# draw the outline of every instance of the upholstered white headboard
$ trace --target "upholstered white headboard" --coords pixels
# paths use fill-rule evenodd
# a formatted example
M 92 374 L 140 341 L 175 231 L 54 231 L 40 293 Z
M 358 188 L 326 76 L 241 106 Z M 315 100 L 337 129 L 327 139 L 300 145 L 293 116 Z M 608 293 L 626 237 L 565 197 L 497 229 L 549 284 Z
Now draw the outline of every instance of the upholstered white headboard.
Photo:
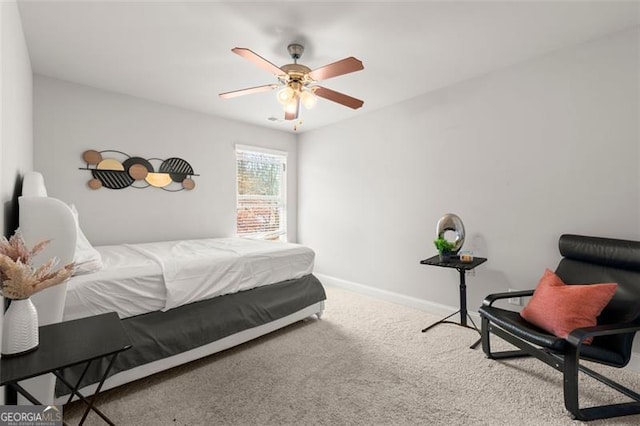
M 34 260 L 34 264 L 38 266 L 52 257 L 59 258 L 58 267 L 73 261 L 75 252 L 77 233 L 77 225 L 71 210 L 67 204 L 57 199 L 48 197 L 43 177 L 39 172 L 28 172 L 23 176 L 22 194 L 19 198 L 19 228 L 25 240 L 26 244 L 30 247 L 43 240 L 50 240 L 49 244 Z M 31 298 L 38 312 L 39 325 L 45 325 L 62 321 L 67 283 L 63 283 L 35 294 Z M 25 388 L 44 404 L 53 404 L 54 375 L 34 378 L 20 383 Z M 20 398 L 19 404 L 29 404 L 29 402 Z
M 37 172 L 28 172 L 23 176 L 22 189 L 22 196 L 44 197 L 48 196 L 46 188 L 44 183 L 44 179 L 41 173 Z
M 58 258 L 60 266 L 72 262 L 74 258 L 77 234 L 77 225 L 69 207 L 66 203 L 54 198 L 48 197 L 43 177 L 39 172 L 29 172 L 24 175 L 22 194 L 19 198 L 19 228 L 27 244 L 31 246 L 43 240 L 50 240 L 49 244 L 34 260 L 36 267 L 54 256 Z M 66 290 L 66 284 L 61 284 L 34 295 L 32 299 L 38 311 L 39 324 L 44 325 L 61 321 L 63 312 Z

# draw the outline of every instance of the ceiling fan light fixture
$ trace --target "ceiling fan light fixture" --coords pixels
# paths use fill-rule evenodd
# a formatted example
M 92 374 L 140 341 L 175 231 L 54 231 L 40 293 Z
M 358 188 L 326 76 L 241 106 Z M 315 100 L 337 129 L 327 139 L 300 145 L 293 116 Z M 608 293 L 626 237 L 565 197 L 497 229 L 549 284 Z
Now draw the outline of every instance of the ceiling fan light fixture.
M 290 101 L 285 104 L 284 105 L 284 111 L 288 113 L 292 114 L 296 113 L 298 106 L 298 100 L 297 96 L 294 96 Z
M 280 90 L 277 94 L 277 99 L 281 104 L 285 106 L 295 99 L 296 92 L 290 87 L 288 86 Z
M 305 90 L 300 93 L 300 100 L 305 108 L 307 109 L 311 109 L 316 105 L 317 101 L 317 97 L 311 91 Z

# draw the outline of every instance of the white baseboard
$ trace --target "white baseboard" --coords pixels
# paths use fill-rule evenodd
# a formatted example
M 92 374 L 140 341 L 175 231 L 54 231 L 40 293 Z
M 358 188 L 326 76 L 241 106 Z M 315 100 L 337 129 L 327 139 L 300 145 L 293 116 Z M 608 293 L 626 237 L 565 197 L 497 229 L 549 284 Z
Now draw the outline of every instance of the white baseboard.
M 423 311 L 438 316 L 446 316 L 456 312 L 459 308 L 441 304 L 434 302 L 405 295 L 342 279 L 319 273 L 313 273 L 318 278 L 319 278 L 323 285 L 346 289 L 358 293 L 363 294 L 383 300 Z M 480 316 L 477 312 L 469 311 L 469 314 L 479 327 Z
M 319 278 L 323 285 L 341 288 L 380 299 L 426 312 L 432 314 L 440 316 L 445 316 L 456 312 L 458 308 L 445 305 L 405 295 L 342 279 L 319 273 L 314 273 L 315 276 Z M 640 355 L 639 348 L 635 348 L 629 363 L 625 368 L 636 372 L 640 372 Z M 480 317 L 478 313 L 474 311 L 469 311 L 469 314 L 479 327 L 480 325 Z M 636 347 L 639 343 L 640 336 L 636 336 Z

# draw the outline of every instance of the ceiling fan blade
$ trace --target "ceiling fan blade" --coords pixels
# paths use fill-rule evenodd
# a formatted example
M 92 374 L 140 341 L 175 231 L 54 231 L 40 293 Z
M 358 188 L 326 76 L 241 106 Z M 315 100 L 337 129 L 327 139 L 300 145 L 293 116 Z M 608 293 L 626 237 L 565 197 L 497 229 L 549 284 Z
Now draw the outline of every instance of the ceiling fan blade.
M 359 60 L 353 57 L 349 57 L 316 69 L 310 72 L 308 76 L 315 81 L 322 81 L 334 77 L 350 73 L 364 69 L 363 63 Z
M 257 93 L 272 90 L 281 87 L 277 84 L 270 84 L 268 85 L 258 86 L 239 90 L 222 93 L 218 96 L 224 99 L 228 99 L 249 94 Z
M 232 49 L 232 53 L 233 52 L 247 59 L 269 72 L 277 76 L 286 76 L 286 73 L 281 69 L 275 65 L 254 52 L 249 49 L 245 48 L 239 48 L 237 47 Z
M 291 110 L 285 109 L 285 120 L 294 120 L 298 118 L 300 106 L 300 99 L 298 98 L 297 97 L 295 106 L 295 110 Z
M 357 99 L 336 91 L 319 86 L 314 86 L 313 89 L 315 95 L 343 105 L 353 109 L 357 109 L 363 106 L 364 102 L 361 100 Z

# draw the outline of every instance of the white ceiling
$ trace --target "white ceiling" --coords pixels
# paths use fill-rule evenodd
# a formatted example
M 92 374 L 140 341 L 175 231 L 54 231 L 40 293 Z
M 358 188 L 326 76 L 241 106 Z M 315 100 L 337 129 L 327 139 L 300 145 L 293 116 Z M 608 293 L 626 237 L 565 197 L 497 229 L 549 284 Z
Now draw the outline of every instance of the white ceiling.
M 579 43 L 640 24 L 640 3 L 611 1 L 467 2 L 327 2 L 294 1 L 284 2 L 137 1 L 18 1 L 34 73 L 45 75 L 189 109 L 277 129 L 292 131 L 292 122 L 271 122 L 267 118 L 284 116 L 273 91 L 225 100 L 219 98 L 217 93 L 276 82 L 275 77 L 230 51 L 234 47 L 247 47 L 277 65 L 291 63 L 285 46 L 294 41 L 304 44 L 305 52 L 300 62 L 313 69 L 353 55 L 364 62 L 365 70 L 328 80 L 322 85 L 364 100 L 364 107 L 356 111 L 320 98 L 314 110 L 302 111 L 303 124 L 298 131 L 305 131 L 346 119 L 567 46 Z

